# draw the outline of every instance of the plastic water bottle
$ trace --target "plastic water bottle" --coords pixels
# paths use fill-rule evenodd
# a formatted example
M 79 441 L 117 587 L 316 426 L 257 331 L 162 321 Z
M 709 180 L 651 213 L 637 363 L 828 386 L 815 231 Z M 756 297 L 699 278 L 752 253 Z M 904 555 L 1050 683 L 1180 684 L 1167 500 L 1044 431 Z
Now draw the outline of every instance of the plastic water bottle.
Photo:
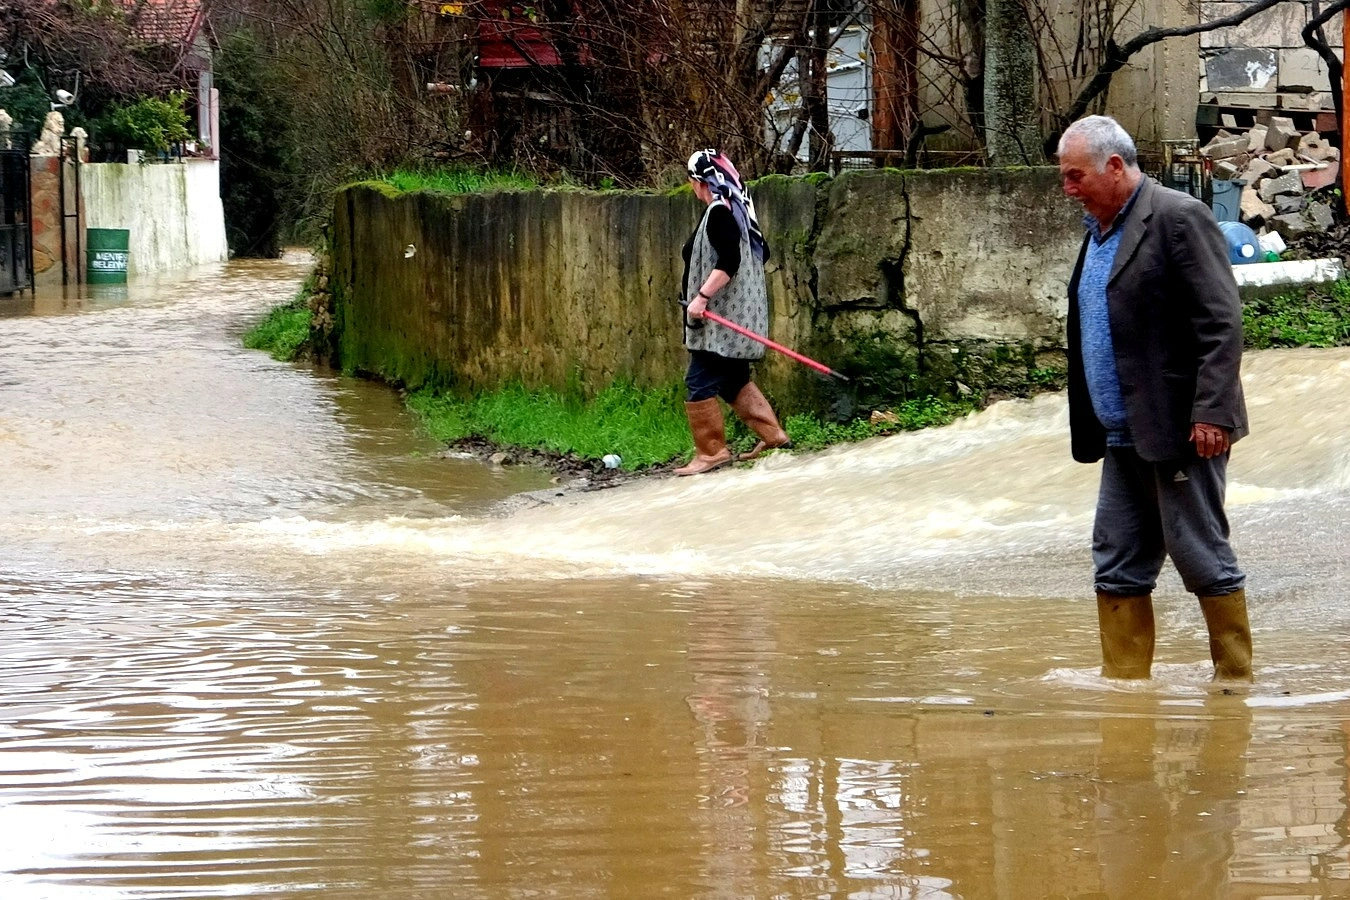
M 1223 221 L 1218 224 L 1224 234 L 1229 253 L 1230 263 L 1234 265 L 1264 262 L 1264 255 L 1258 252 L 1259 241 L 1257 235 L 1246 225 L 1236 222 Z
M 602 457 L 602 462 L 607 469 L 617 469 L 621 464 L 622 460 L 620 456 L 616 454 L 608 454 Z

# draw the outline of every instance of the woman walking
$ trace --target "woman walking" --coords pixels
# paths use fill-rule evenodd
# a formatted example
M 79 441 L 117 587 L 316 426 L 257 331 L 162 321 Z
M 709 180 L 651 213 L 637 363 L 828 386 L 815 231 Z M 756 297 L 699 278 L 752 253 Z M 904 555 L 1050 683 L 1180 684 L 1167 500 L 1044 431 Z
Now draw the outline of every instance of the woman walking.
M 751 379 L 750 363 L 763 357 L 764 345 L 705 320 L 704 313 L 708 309 L 760 335 L 768 332 L 768 307 L 764 268 L 770 252 L 757 222 L 752 202 L 733 163 L 719 151 L 710 149 L 696 152 L 688 160 L 688 173 L 694 193 L 708 208 L 683 249 L 684 268 L 683 295 L 685 301 L 684 344 L 691 354 L 686 379 L 687 394 L 686 411 L 694 439 L 695 455 L 688 464 L 675 470 L 676 475 L 695 475 L 715 469 L 733 460 L 725 439 L 723 412 L 718 402 L 719 395 L 759 438 L 755 448 L 739 458 L 752 460 L 768 449 L 792 447 L 768 400 Z

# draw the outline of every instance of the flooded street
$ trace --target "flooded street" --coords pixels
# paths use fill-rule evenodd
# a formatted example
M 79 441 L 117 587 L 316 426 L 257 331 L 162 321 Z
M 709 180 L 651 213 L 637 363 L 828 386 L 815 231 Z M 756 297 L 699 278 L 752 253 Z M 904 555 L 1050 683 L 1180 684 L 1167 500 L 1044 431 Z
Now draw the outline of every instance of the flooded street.
M 1350 350 L 1250 354 L 1244 367 L 1254 434 L 1235 448 L 1228 487 L 1236 550 L 1248 573 L 1258 682 L 1230 693 L 1213 689 L 1200 611 L 1170 570 L 1158 590 L 1158 664 L 1148 684 L 1102 681 L 1087 547 L 1098 469 L 1070 462 L 1063 396 L 1001 404 L 942 431 L 902 435 L 689 480 L 653 480 L 533 505 L 504 500 L 550 487 L 548 474 L 443 458 L 386 388 L 279 362 L 240 347 L 239 333 L 295 290 L 308 260 L 296 255 L 276 262 L 237 262 L 99 298 L 0 299 L 0 830 L 0 897 L 95 900 L 280 895 L 331 898 L 703 897 L 996 898 L 1318 898 L 1350 895 L 1350 457 Z

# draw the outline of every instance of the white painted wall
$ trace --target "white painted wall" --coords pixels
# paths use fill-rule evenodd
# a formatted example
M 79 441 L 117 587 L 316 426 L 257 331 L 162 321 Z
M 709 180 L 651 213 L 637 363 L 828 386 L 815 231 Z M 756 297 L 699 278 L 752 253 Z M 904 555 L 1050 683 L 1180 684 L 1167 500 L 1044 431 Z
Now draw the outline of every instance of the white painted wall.
M 841 151 L 871 150 L 871 120 L 858 117 L 858 111 L 871 107 L 871 71 L 866 62 L 868 35 L 861 27 L 853 26 L 841 33 L 827 54 L 827 115 L 835 140 L 834 149 Z M 795 59 L 788 67 L 781 81 L 782 89 L 773 94 L 768 111 L 773 129 L 770 134 L 786 135 L 797 117 L 801 99 L 797 90 L 797 70 Z M 809 137 L 803 139 L 797 158 L 805 162 L 809 157 Z M 787 146 L 784 138 L 780 143 L 780 150 Z M 774 48 L 770 47 L 765 58 Z
M 227 260 L 228 254 L 219 184 L 219 160 L 191 159 L 178 163 L 141 165 L 116 163 L 87 164 L 80 173 L 88 228 L 129 228 L 129 276 L 135 276 L 175 270 Z

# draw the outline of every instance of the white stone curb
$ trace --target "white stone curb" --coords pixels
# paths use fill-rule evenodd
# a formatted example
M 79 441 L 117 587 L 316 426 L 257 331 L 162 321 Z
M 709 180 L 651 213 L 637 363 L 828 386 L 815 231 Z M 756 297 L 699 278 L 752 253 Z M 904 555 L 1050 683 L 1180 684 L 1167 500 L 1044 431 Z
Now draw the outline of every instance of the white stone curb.
M 1302 285 L 1337 281 L 1345 276 L 1342 260 L 1335 258 L 1242 264 L 1233 266 L 1233 272 L 1239 288 L 1261 288 Z

